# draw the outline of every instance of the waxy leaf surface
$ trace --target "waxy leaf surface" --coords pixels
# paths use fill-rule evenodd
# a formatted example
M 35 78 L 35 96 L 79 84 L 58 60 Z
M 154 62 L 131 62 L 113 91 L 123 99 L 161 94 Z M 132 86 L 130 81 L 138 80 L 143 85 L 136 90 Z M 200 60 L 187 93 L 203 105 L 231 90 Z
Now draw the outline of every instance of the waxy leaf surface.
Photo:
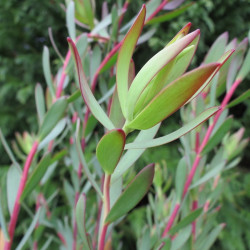
M 40 128 L 39 133 L 39 140 L 40 142 L 49 134 L 59 121 L 62 117 L 67 107 L 67 99 L 65 98 L 60 98 L 54 103 L 46 114 L 43 120 L 43 122 Z
M 105 173 L 110 174 L 112 174 L 119 161 L 124 149 L 125 141 L 126 136 L 125 135 L 124 131 L 120 129 L 116 129 L 118 130 L 112 130 L 107 133 L 102 137 L 97 146 L 96 150 L 96 154 L 97 158 Z
M 184 105 L 186 101 L 190 99 L 195 93 L 206 81 L 216 69 L 220 65 L 217 63 L 213 63 L 198 68 L 192 71 L 187 73 L 175 81 L 168 85 L 156 96 L 154 98 L 131 122 L 126 125 L 130 128 L 137 129 L 147 129 L 155 125 L 163 120 L 179 109 L 180 107 Z
M 160 70 L 165 66 L 174 58 L 185 48 L 201 33 L 197 30 L 193 32 L 178 40 L 169 46 L 166 47 L 149 60 L 138 73 L 132 83 L 128 93 L 127 108 L 127 114 L 128 114 L 127 118 L 131 121 L 133 118 L 134 109 L 137 101 L 142 92 L 147 85 Z
M 136 176 L 130 183 L 118 199 L 114 205 L 111 209 L 106 218 L 105 223 L 110 223 L 118 219 L 127 213 L 138 204 L 138 203 L 145 195 L 148 191 L 152 183 L 154 175 L 154 164 L 150 164 L 140 171 Z
M 140 141 L 136 141 L 125 145 L 125 149 L 140 149 L 154 147 L 166 144 L 179 138 L 190 131 L 198 126 L 209 118 L 216 113 L 219 109 L 218 107 L 214 107 L 208 109 L 200 114 L 187 124 L 182 127 L 179 129 L 165 136 L 154 139 L 149 140 L 145 140 L 141 139 Z
M 135 46 L 139 37 L 144 24 L 145 17 L 146 11 L 145 5 L 144 5 L 141 10 L 136 19 L 134 23 L 128 32 L 124 39 L 118 55 L 117 66 L 116 81 L 117 79 L 117 88 L 119 99 L 124 117 L 126 117 L 125 105 L 127 101 L 128 90 L 129 86 L 129 78 L 128 80 L 129 74 L 130 60 L 131 60 Z
M 84 73 L 80 57 L 76 47 L 72 39 L 68 38 L 69 45 L 73 55 L 74 55 L 74 58 L 77 70 L 78 78 L 82 96 L 92 113 L 100 123 L 109 130 L 114 129 L 114 125 L 113 124 L 104 111 L 98 103 L 93 94 L 87 82 L 87 80 Z

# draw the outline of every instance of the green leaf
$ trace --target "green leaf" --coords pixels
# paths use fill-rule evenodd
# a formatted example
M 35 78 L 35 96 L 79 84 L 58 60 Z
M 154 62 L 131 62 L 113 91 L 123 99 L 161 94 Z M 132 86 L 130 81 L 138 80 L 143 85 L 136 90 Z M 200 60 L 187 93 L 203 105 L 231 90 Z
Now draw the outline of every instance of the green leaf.
M 18 162 L 16 161 L 15 157 L 7 143 L 7 142 L 3 134 L 1 128 L 0 131 L 0 139 L 5 150 L 8 155 L 8 156 L 14 165 L 21 170 L 21 168 Z
M 220 173 L 223 169 L 225 165 L 225 163 L 223 162 L 219 164 L 211 170 L 206 173 L 206 174 L 193 184 L 191 185 L 189 189 L 191 189 L 200 185 L 204 183 L 210 179 L 214 177 Z
M 224 224 L 221 224 L 216 227 L 207 235 L 203 241 L 201 241 L 199 245 L 197 244 L 193 247 L 196 249 L 209 250 L 217 238 L 219 234 L 224 227 Z
M 107 174 L 112 174 L 119 161 L 124 149 L 125 142 L 126 136 L 123 130 L 121 129 L 116 129 L 110 131 L 103 136 L 99 142 L 96 149 L 96 155 L 99 162 L 102 167 L 104 172 Z
M 147 129 L 155 125 L 168 117 L 175 112 L 187 102 L 195 93 L 206 81 L 216 69 L 220 65 L 216 63 L 212 63 L 214 64 L 205 65 L 185 74 L 161 90 L 147 106 L 130 122 L 127 125 L 127 127 L 135 129 Z
M 143 140 L 131 143 L 125 145 L 125 149 L 138 149 L 154 147 L 166 144 L 179 138 L 190 131 L 198 126 L 209 118 L 216 113 L 219 109 L 218 107 L 213 107 L 206 110 L 196 117 L 191 121 L 190 122 L 179 129 L 165 136 L 154 139 L 148 140 Z
M 88 235 L 86 230 L 85 223 L 86 205 L 86 195 L 84 194 L 82 194 L 79 198 L 76 205 L 76 221 L 78 230 L 84 245 L 83 244 L 84 249 L 88 250 L 92 249 L 89 246 L 87 236 Z
M 66 14 L 66 21 L 69 35 L 74 42 L 76 38 L 75 19 L 75 6 L 74 1 L 70 1 L 67 7 Z
M 150 164 L 141 170 L 136 176 L 129 184 L 111 209 L 106 218 L 105 223 L 110 223 L 118 219 L 127 213 L 138 204 L 138 203 L 145 195 L 148 191 L 152 183 L 154 175 L 154 164 Z
M 250 49 L 249 49 L 247 54 L 244 60 L 243 65 L 242 65 L 238 74 L 236 78 L 236 80 L 240 80 L 242 81 L 248 74 L 250 70 L 250 66 L 249 68 L 250 62 Z
M 197 209 L 192 212 L 180 221 L 176 226 L 172 227 L 172 228 L 169 233 L 169 234 L 173 235 L 175 234 L 183 228 L 187 226 L 193 222 L 195 220 L 202 214 L 203 210 L 203 208 L 198 208 L 200 209 Z
M 51 161 L 51 158 L 50 153 L 42 158 L 29 177 L 26 184 L 20 199 L 20 203 L 21 202 L 37 187 L 40 181 L 44 175 L 50 165 Z
M 76 42 L 76 46 L 79 54 L 81 56 L 85 55 L 86 52 L 88 47 L 88 39 L 86 34 L 82 34 Z M 73 76 L 72 71 L 73 73 L 74 65 L 74 57 L 70 56 L 70 58 L 67 66 L 65 70 L 65 71 L 68 75 L 72 75 Z
M 90 29 L 93 29 L 94 27 L 94 14 L 93 9 L 91 3 L 91 1 L 89 0 L 83 0 L 83 6 L 85 7 L 83 7 L 85 15 L 85 17 L 89 26 L 90 26 Z
M 190 2 L 192 3 L 189 3 L 179 8 L 167 13 L 163 15 L 158 16 L 146 22 L 148 23 L 145 24 L 155 24 L 164 22 L 174 19 L 176 17 L 177 17 L 187 10 L 188 8 L 194 4 L 194 2 Z
M 126 106 L 127 98 L 128 94 L 129 82 L 128 78 L 129 74 L 130 63 L 133 53 L 135 47 L 138 39 L 142 30 L 144 24 L 146 11 L 145 5 L 144 4 L 138 15 L 134 23 L 126 35 L 123 41 L 118 55 L 117 66 L 116 81 L 117 79 L 117 90 L 120 103 L 121 107 L 124 117 L 127 117 L 126 112 Z
M 111 183 L 113 183 L 117 181 L 139 158 L 143 153 L 145 150 L 145 148 L 141 149 L 130 149 L 123 155 L 116 168 L 115 169 L 114 173 L 112 175 Z M 146 130 L 140 131 L 134 142 L 139 142 L 145 140 L 151 140 L 156 134 L 159 129 L 160 125 L 160 124 L 157 125 L 153 127 L 148 130 Z
M 237 98 L 229 103 L 226 107 L 227 108 L 231 108 L 239 104 L 244 101 L 250 97 L 250 89 L 246 91 Z
M 89 181 L 92 185 L 101 198 L 103 196 L 101 191 L 95 180 L 88 167 L 88 165 L 85 159 L 82 149 L 80 141 L 80 132 L 79 134 L 80 127 L 79 129 L 80 125 L 79 124 L 80 120 L 79 119 L 77 123 L 76 140 L 76 147 L 80 163 L 82 164 L 83 170 L 87 177 Z
M 44 45 L 43 54 L 43 70 L 46 82 L 52 96 L 55 96 L 55 91 L 51 75 L 50 64 L 49 51 L 47 47 L 45 46 Z
M 205 58 L 203 63 L 206 64 L 218 61 L 221 56 L 223 55 L 227 44 L 228 38 L 228 32 L 225 32 L 219 36 L 215 41 L 208 52 Z
M 111 121 L 98 103 L 93 94 L 87 82 L 82 66 L 81 60 L 76 47 L 73 41 L 69 38 L 68 37 L 68 42 L 72 53 L 74 56 L 79 82 L 81 92 L 82 96 L 85 101 L 85 102 L 93 114 L 99 122 L 103 124 L 103 126 L 110 130 L 114 129 L 114 126 Z
M 14 207 L 14 206 L 16 198 L 18 192 L 19 184 L 21 179 L 21 175 L 19 171 L 15 166 L 11 166 L 8 170 L 7 177 L 7 200 L 9 212 L 11 215 Z
M 32 222 L 27 230 L 25 230 L 25 233 L 22 239 L 16 248 L 16 250 L 22 250 L 26 243 L 30 238 L 31 235 L 35 228 L 39 218 L 41 210 L 41 208 L 39 208 L 36 213 L 34 217 L 33 219 L 32 217 Z
M 64 117 L 63 119 L 59 121 L 56 125 L 46 137 L 39 143 L 38 150 L 40 150 L 45 147 L 45 146 L 49 144 L 48 143 L 56 138 L 64 129 L 66 125 L 67 121 L 66 117 L 65 119 Z
M 67 107 L 67 99 L 65 98 L 60 98 L 53 104 L 46 114 L 44 118 L 43 122 L 41 126 L 38 134 L 40 143 L 47 135 L 48 135 L 62 117 Z
M 192 231 L 192 229 L 191 225 L 189 225 L 180 232 L 178 234 L 174 240 L 172 242 L 171 249 L 169 250 L 177 250 L 182 249 L 183 245 L 186 243 L 190 236 Z
M 176 172 L 175 184 L 176 190 L 177 202 L 179 203 L 181 202 L 182 194 L 186 178 L 187 173 L 187 169 L 186 162 L 185 158 L 183 158 L 179 161 Z
M 1 227 L 0 230 L 2 230 L 4 237 L 8 242 L 9 239 L 9 235 L 8 230 L 6 224 L 6 222 L 4 216 L 2 202 L 2 191 L 0 188 L 0 223 Z
M 208 153 L 218 145 L 222 140 L 226 134 L 231 128 L 232 126 L 233 120 L 232 118 L 228 118 L 219 128 L 214 135 L 210 138 L 208 142 L 202 151 L 202 155 L 204 155 Z
M 35 96 L 36 106 L 38 118 L 39 123 L 41 126 L 45 113 L 45 105 L 44 94 L 41 84 L 38 83 L 36 86 L 35 91 Z
M 187 35 L 168 46 L 159 52 L 146 63 L 138 73 L 132 83 L 128 93 L 127 102 L 127 117 L 129 121 L 132 121 L 135 106 L 138 99 L 144 89 L 157 73 L 173 59 L 185 48 L 201 33 L 197 30 Z

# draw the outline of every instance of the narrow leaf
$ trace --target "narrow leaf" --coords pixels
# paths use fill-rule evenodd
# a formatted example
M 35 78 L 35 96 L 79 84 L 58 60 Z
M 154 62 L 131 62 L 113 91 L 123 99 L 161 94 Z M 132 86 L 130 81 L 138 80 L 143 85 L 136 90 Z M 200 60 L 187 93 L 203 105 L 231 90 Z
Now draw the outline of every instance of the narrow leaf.
M 111 121 L 98 103 L 93 94 L 87 82 L 82 66 L 81 60 L 76 47 L 73 41 L 69 38 L 68 37 L 68 42 L 73 55 L 74 55 L 75 62 L 77 70 L 78 77 L 82 96 L 92 113 L 100 123 L 109 130 L 114 129 L 114 126 Z
M 93 9 L 91 4 L 91 0 L 83 0 L 83 3 L 85 15 L 89 26 L 90 26 L 90 29 L 93 29 L 94 25 L 94 14 Z
M 131 149 L 126 152 L 122 157 L 117 166 L 115 169 L 114 173 L 112 175 L 111 183 L 113 183 L 117 181 L 139 158 L 143 153 L 145 150 L 145 148 L 141 149 Z M 159 123 L 158 125 L 157 125 L 153 127 L 148 130 L 144 130 L 139 133 L 134 142 L 138 142 L 146 140 L 150 140 L 153 139 L 159 129 L 160 125 Z
M 147 129 L 155 125 L 168 117 L 175 112 L 187 102 L 195 93 L 206 81 L 216 69 L 220 65 L 216 63 L 212 63 L 198 68 L 185 74 L 161 90 L 147 106 L 129 123 L 128 122 L 127 127 L 135 129 Z
M 118 55 L 117 66 L 116 81 L 117 79 L 117 87 L 118 95 L 121 107 L 124 117 L 127 117 L 125 108 L 127 100 L 129 84 L 128 81 L 129 73 L 130 61 L 132 57 L 134 49 L 143 27 L 145 19 L 146 9 L 144 4 L 138 15 L 134 23 L 128 32 L 124 39 Z
M 194 2 L 190 2 L 192 3 L 189 3 L 179 8 L 167 13 L 163 15 L 158 16 L 154 18 L 147 22 L 147 24 L 156 24 L 164 22 L 169 21 L 180 15 L 184 12 L 190 7 L 194 4 Z
M 231 128 L 233 121 L 233 119 L 232 118 L 228 118 L 219 128 L 214 135 L 210 138 L 208 142 L 202 151 L 202 155 L 204 155 L 208 153 L 213 149 L 221 142 L 223 138 L 226 134 Z
M 103 169 L 106 174 L 112 174 L 119 161 L 124 149 L 125 141 L 126 136 L 123 130 L 119 129 L 115 129 L 110 131 L 103 136 L 99 142 L 96 149 L 96 155 L 99 162 Z
M 139 149 L 153 147 L 159 146 L 165 144 L 166 144 L 177 139 L 190 131 L 198 126 L 209 118 L 216 113 L 219 109 L 218 107 L 214 107 L 208 109 L 199 115 L 187 124 L 182 127 L 179 129 L 165 136 L 150 140 L 149 141 L 143 140 L 131 143 L 125 145 L 125 149 Z
M 46 82 L 52 96 L 55 96 L 55 91 L 51 76 L 50 64 L 49 51 L 47 47 L 45 46 L 44 45 L 43 54 L 43 70 Z
M 129 184 L 111 209 L 106 218 L 105 223 L 110 223 L 116 220 L 127 213 L 138 204 L 138 203 L 145 195 L 148 191 L 152 183 L 154 175 L 154 164 L 151 164 L 142 169 L 136 176 Z
M 172 242 L 171 249 L 169 250 L 177 250 L 182 249 L 183 245 L 186 243 L 190 236 L 192 231 L 192 228 L 190 224 L 189 226 L 188 226 L 179 232 L 179 233 L 176 237 Z
M 39 141 L 41 142 L 51 131 L 62 117 L 67 107 L 67 99 L 65 98 L 60 98 L 53 104 L 45 116 L 43 122 L 41 126 L 38 134 L 39 136 Z
M 85 225 L 85 221 L 86 207 L 86 196 L 87 195 L 83 194 L 79 197 L 78 201 L 76 205 L 76 221 L 78 230 L 84 245 L 83 244 L 84 249 L 89 250 L 90 250 L 89 243 L 88 245 L 87 233 Z
M 2 192 L 0 188 L 0 224 L 1 226 L 0 231 L 2 230 L 4 237 L 7 240 L 9 240 L 9 235 L 6 223 L 3 212 L 2 200 L 2 196 L 3 197 L 1 192 Z M 1 240 L 1 235 L 0 237 Z M 0 233 L 1 234 L 1 231 Z
M 244 93 L 234 100 L 229 103 L 226 108 L 231 108 L 239 104 L 244 101 L 250 97 L 250 89 L 244 92 Z
M 181 202 L 182 194 L 186 178 L 187 172 L 186 160 L 187 159 L 183 158 L 179 161 L 176 172 L 175 184 L 176 190 L 177 202 L 179 203 Z
M 221 56 L 223 55 L 227 44 L 228 38 L 228 32 L 224 32 L 226 33 L 221 34 L 215 41 L 208 52 L 205 58 L 203 63 L 206 64 L 218 61 Z
M 67 8 L 66 13 L 66 20 L 68 31 L 69 34 L 72 40 L 75 41 L 76 37 L 75 20 L 75 6 L 74 1 L 70 1 Z
M 22 239 L 16 248 L 16 250 L 22 250 L 26 243 L 30 238 L 31 235 L 34 230 L 39 218 L 41 210 L 41 208 L 39 208 L 36 213 L 34 217 L 33 219 L 32 217 L 32 222 L 27 230 L 26 230 L 24 235 Z
M 51 156 L 49 154 L 47 155 L 41 159 L 41 160 L 35 168 L 32 173 L 28 179 L 22 194 L 20 200 L 21 203 L 36 187 L 37 187 L 40 181 L 46 172 L 48 168 L 50 165 L 51 160 Z
M 250 70 L 250 66 L 249 68 L 250 62 L 250 49 L 249 49 L 247 54 L 245 58 L 242 66 L 236 78 L 236 80 L 238 79 L 243 80 L 248 74 Z
M 187 226 L 193 222 L 195 220 L 202 214 L 203 208 L 198 208 L 200 209 L 197 209 L 193 211 L 179 222 L 178 224 L 171 229 L 169 233 L 172 235 L 176 234 L 179 231 L 183 228 Z
M 18 190 L 21 177 L 21 175 L 17 168 L 15 166 L 11 166 L 8 170 L 7 177 L 7 200 L 9 212 L 11 215 L 14 207 L 14 206 Z
M 186 47 L 201 33 L 198 29 L 190 34 L 178 40 L 172 44 L 166 47 L 149 60 L 142 68 L 138 73 L 132 83 L 128 93 L 127 104 L 127 112 L 128 116 L 127 116 L 130 121 L 133 119 L 134 108 L 137 101 L 143 90 L 158 72 L 174 58 Z
M 41 85 L 39 83 L 36 85 L 35 92 L 35 96 L 36 106 L 38 118 L 39 123 L 41 126 L 45 113 L 45 106 L 44 93 Z

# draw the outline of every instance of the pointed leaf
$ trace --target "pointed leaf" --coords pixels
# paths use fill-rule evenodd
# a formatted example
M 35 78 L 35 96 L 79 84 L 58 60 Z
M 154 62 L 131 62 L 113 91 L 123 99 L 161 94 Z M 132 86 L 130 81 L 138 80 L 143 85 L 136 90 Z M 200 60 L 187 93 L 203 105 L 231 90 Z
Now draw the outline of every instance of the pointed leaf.
M 16 198 L 19 186 L 19 184 L 21 179 L 21 175 L 19 171 L 15 166 L 11 166 L 8 170 L 7 177 L 7 201 L 8 205 L 9 213 L 12 214 Z
M 133 149 L 129 150 L 123 155 L 116 168 L 115 169 L 114 173 L 112 175 L 111 183 L 113 183 L 117 181 L 139 158 L 143 153 L 145 150 L 145 148 L 141 149 Z M 139 133 L 134 142 L 139 142 L 145 140 L 151 140 L 156 134 L 159 129 L 160 125 L 161 124 L 157 124 L 157 125 L 153 127 L 148 130 L 144 130 Z
M 39 83 L 36 85 L 35 92 L 35 96 L 36 106 L 38 118 L 39 123 L 41 126 L 45 113 L 45 106 L 44 93 L 42 88 L 40 84 Z
M 41 211 L 42 208 L 39 208 L 36 213 L 34 217 L 33 219 L 32 217 L 32 222 L 27 230 L 25 230 L 25 233 L 22 239 L 19 243 L 17 247 L 14 249 L 19 250 L 25 249 L 24 248 L 24 247 L 27 241 L 30 239 L 31 235 L 35 228 L 37 224 Z
M 102 137 L 97 146 L 96 151 L 96 155 L 99 162 L 103 169 L 106 174 L 112 174 L 119 161 L 124 149 L 125 141 L 126 136 L 123 130 L 119 129 L 115 130 L 112 130 L 107 133 Z
M 187 159 L 183 158 L 179 161 L 176 171 L 175 183 L 176 191 L 177 203 L 179 203 L 181 202 L 182 194 L 186 178 L 187 172 L 186 160 Z
M 216 63 L 212 63 L 198 68 L 192 71 L 187 73 L 170 84 L 165 87 L 159 94 L 155 96 L 153 100 L 134 118 L 131 122 L 127 124 L 127 127 L 135 129 L 147 129 L 155 125 L 165 119 L 185 104 L 206 81 L 216 69 L 220 64 Z
M 203 210 L 203 208 L 198 208 L 200 209 L 197 209 L 193 211 L 179 222 L 178 224 L 171 229 L 169 233 L 172 235 L 176 234 L 178 231 L 187 226 L 193 222 L 195 220 L 202 214 Z
M 42 57 L 43 63 L 43 70 L 46 82 L 48 87 L 50 91 L 50 94 L 53 96 L 55 96 L 55 91 L 54 86 L 52 80 L 50 67 L 50 63 L 49 52 L 48 48 L 45 46 L 44 45 L 43 54 L 43 59 Z
M 163 15 L 158 16 L 152 19 L 145 24 L 156 24 L 172 20 L 173 19 L 176 17 L 177 17 L 187 10 L 188 8 L 194 4 L 194 2 L 190 2 L 192 3 L 189 3 L 179 8 L 167 13 Z
M 110 223 L 118 219 L 127 213 L 138 204 L 138 203 L 145 195 L 148 191 L 152 183 L 154 175 L 154 164 L 151 164 L 142 169 L 136 176 L 129 184 L 111 209 L 106 218 L 105 223 Z
M 221 142 L 223 138 L 231 128 L 233 121 L 233 119 L 232 118 L 228 118 L 219 128 L 214 135 L 210 138 L 208 142 L 202 151 L 202 155 L 204 155 L 208 153 L 213 149 Z
M 77 70 L 78 78 L 82 96 L 92 113 L 100 123 L 109 130 L 114 129 L 114 126 L 104 111 L 98 103 L 93 94 L 87 82 L 82 66 L 81 60 L 76 47 L 73 41 L 69 38 L 68 37 L 68 42 L 73 55 L 74 55 L 74 58 Z
M 71 0 L 68 5 L 66 12 L 66 21 L 69 35 L 74 42 L 76 38 L 75 19 L 75 6 L 74 1 Z
M 166 47 L 149 60 L 138 73 L 132 83 L 128 93 L 127 106 L 127 112 L 128 116 L 127 117 L 130 122 L 133 118 L 133 115 L 136 102 L 144 89 L 157 73 L 173 59 L 185 48 L 201 33 L 197 30 L 189 34 L 170 45 Z
M 89 250 L 90 250 L 89 243 L 88 245 L 87 233 L 85 225 L 85 221 L 86 207 L 86 196 L 87 195 L 83 194 L 79 197 L 78 201 L 76 205 L 76 221 L 78 230 L 84 245 L 83 244 L 84 249 Z
M 138 149 L 154 147 L 166 144 L 179 138 L 190 131 L 198 126 L 203 122 L 204 122 L 218 111 L 219 109 L 218 107 L 214 107 L 208 109 L 196 117 L 191 121 L 190 122 L 179 129 L 165 136 L 150 140 L 149 141 L 143 140 L 131 143 L 125 145 L 125 149 Z
M 144 23 L 146 11 L 145 5 L 144 4 L 138 15 L 134 23 L 128 32 L 124 39 L 118 55 L 117 66 L 116 81 L 117 79 L 117 87 L 118 95 L 121 107 L 124 117 L 126 117 L 125 105 L 127 101 L 128 90 L 129 86 L 128 80 L 130 63 L 133 53 L 135 47 L 138 39 L 142 30 Z
M 205 58 L 203 63 L 206 64 L 218 61 L 221 56 L 223 55 L 227 44 L 228 38 L 228 32 L 224 32 L 226 33 L 221 34 L 215 41 L 208 52 Z
M 243 80 L 248 74 L 250 70 L 250 66 L 249 68 L 250 62 L 250 49 L 249 49 L 247 54 L 245 58 L 242 66 L 236 78 L 236 80 L 238 79 Z
M 239 104 L 244 101 L 250 97 L 250 89 L 248 90 L 241 95 L 237 98 L 228 104 L 226 108 L 230 108 L 235 106 Z
M 60 98 L 54 103 L 46 114 L 44 118 L 43 122 L 41 126 L 38 134 L 40 143 L 48 134 L 49 134 L 59 121 L 62 117 L 67 107 L 67 99 L 65 98 Z
M 31 175 L 29 177 L 26 184 L 20 199 L 20 203 L 21 202 L 37 187 L 40 181 L 46 172 L 48 168 L 50 165 L 51 160 L 51 156 L 49 154 L 45 156 L 44 156 L 33 171 Z

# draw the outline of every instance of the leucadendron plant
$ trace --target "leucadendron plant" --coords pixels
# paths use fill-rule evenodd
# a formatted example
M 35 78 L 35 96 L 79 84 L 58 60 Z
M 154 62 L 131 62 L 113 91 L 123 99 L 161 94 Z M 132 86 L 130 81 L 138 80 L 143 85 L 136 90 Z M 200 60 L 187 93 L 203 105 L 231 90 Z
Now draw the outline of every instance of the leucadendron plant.
M 233 135 L 230 129 L 234 119 L 228 115 L 228 108 L 241 102 L 249 96 L 249 91 L 230 103 L 229 102 L 237 87 L 249 72 L 250 53 L 245 56 L 248 44 L 247 38 L 240 43 L 235 39 L 228 44 L 226 33 L 219 37 L 211 48 L 200 67 L 187 71 L 197 49 L 200 36 L 200 30 L 190 31 L 191 23 L 184 26 L 165 47 L 145 63 L 138 73 L 135 72 L 135 64 L 132 58 L 136 47 L 151 38 L 155 30 L 151 28 L 141 36 L 144 26 L 165 21 L 187 9 L 191 4 L 178 7 L 183 1 L 151 1 L 142 7 L 138 15 L 127 24 L 122 26 L 123 17 L 129 6 L 130 1 L 114 6 L 109 15 L 107 4 L 102 5 L 103 20 L 98 22 L 95 16 L 95 2 L 88 0 L 67 1 L 67 6 L 62 6 L 66 12 L 66 21 L 70 37 L 68 41 L 70 49 L 64 60 L 57 49 L 50 29 L 51 42 L 64 64 L 52 78 L 48 47 L 43 48 L 43 67 L 47 88 L 45 94 L 41 85 L 37 84 L 35 94 L 39 129 L 37 133 L 16 134 L 17 141 L 12 144 L 13 154 L 1 132 L 1 140 L 12 162 L 6 174 L 6 183 L 1 184 L 0 218 L 5 250 L 9 250 L 13 245 L 18 249 L 49 249 L 53 247 L 63 249 L 125 249 L 126 242 L 122 242 L 116 228 L 124 221 L 136 229 L 135 222 L 142 226 L 135 232 L 137 249 L 209 249 L 224 225 L 214 225 L 215 221 L 214 216 L 223 181 L 223 171 L 237 165 L 240 159 L 239 152 L 248 144 L 248 139 L 242 140 L 243 128 Z M 180 138 L 182 145 L 180 151 L 182 155 L 176 170 L 176 176 L 174 184 L 172 176 L 167 174 L 167 166 L 164 162 L 152 163 L 143 168 L 135 163 L 147 148 L 160 146 L 171 142 Z M 161 127 L 162 121 L 181 109 L 181 127 L 167 135 L 154 138 Z M 149 191 L 149 205 L 143 207 L 138 218 L 147 218 L 142 221 L 135 220 L 138 210 L 137 205 Z M 156 16 L 160 11 L 168 8 L 177 10 L 162 15 Z M 76 24 L 89 31 L 83 35 L 76 28 Z M 20 242 L 14 234 L 26 231 Z M 224 98 L 221 104 L 216 100 L 223 94 Z M 23 169 L 16 158 L 25 163 Z M 202 124 L 209 119 L 209 126 Z

